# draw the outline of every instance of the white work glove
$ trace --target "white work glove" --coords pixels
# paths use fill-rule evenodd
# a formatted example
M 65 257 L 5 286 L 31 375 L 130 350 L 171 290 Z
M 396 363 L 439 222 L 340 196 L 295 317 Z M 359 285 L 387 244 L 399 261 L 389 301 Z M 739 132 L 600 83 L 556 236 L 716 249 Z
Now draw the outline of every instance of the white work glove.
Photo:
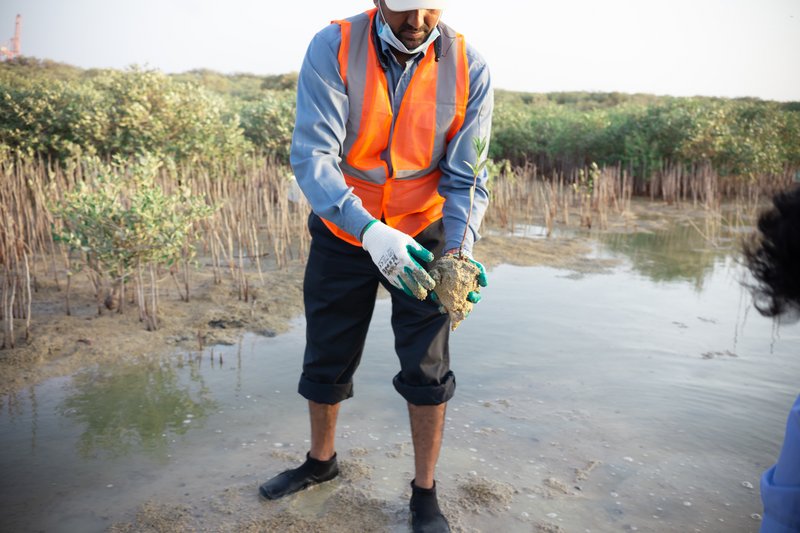
M 423 300 L 427 297 L 428 291 L 434 288 L 435 282 L 416 259 L 428 262 L 433 261 L 434 255 L 405 233 L 390 227 L 378 220 L 373 220 L 365 229 L 362 236 L 362 246 L 370 255 L 374 263 L 390 283 L 410 296 Z

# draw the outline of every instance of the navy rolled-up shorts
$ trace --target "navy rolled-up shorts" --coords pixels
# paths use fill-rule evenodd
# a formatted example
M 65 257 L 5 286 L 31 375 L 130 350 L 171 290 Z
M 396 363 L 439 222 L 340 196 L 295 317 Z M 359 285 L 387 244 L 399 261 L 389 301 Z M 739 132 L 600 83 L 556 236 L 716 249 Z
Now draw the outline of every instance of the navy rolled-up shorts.
M 304 299 L 307 324 L 305 354 L 298 392 L 307 399 L 319 403 L 334 404 L 353 396 L 353 377 L 361 358 L 370 321 L 372 316 L 379 282 L 389 291 L 392 299 L 392 315 L 391 322 L 395 337 L 395 349 L 400 362 L 400 370 L 393 380 L 394 388 L 412 405 L 437 405 L 448 401 L 455 392 L 455 377 L 449 366 L 449 316 L 438 311 L 438 305 L 429 299 L 421 301 L 392 286 L 382 275 L 367 252 L 340 239 L 331 233 L 318 216 L 311 213 L 308 224 L 312 239 L 304 282 Z M 444 242 L 443 224 L 440 220 L 433 223 L 414 238 L 423 246 L 440 257 Z

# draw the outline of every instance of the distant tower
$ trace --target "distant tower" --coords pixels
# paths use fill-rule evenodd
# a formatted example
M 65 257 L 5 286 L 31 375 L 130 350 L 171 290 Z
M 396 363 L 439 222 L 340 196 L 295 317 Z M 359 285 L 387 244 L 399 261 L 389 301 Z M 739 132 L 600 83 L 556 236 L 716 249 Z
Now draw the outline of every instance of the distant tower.
M 20 55 L 21 37 L 20 38 L 22 18 L 20 14 L 16 14 L 15 31 L 13 38 L 9 42 L 10 48 L 7 46 L 0 46 L 0 56 L 6 59 L 12 59 Z

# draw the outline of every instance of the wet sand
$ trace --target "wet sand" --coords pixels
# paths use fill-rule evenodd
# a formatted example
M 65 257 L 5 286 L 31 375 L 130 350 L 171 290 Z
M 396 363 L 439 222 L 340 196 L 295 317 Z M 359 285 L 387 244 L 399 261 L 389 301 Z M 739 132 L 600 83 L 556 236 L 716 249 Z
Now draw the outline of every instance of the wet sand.
M 357 458 L 344 456 L 340 460 L 341 473 L 335 480 L 277 501 L 260 500 L 257 495 L 257 482 L 234 482 L 208 490 L 199 498 L 175 498 L 182 503 L 168 503 L 150 500 L 141 504 L 131 520 L 114 523 L 108 530 L 117 533 L 163 533 L 179 531 L 272 532 L 305 532 L 315 531 L 332 533 L 406 531 L 408 520 L 407 504 L 411 490 L 407 488 L 390 498 L 375 497 L 376 465 L 399 460 L 410 462 L 410 457 L 390 458 L 379 447 L 371 450 L 362 449 Z M 480 475 L 473 471 L 455 476 L 445 487 L 439 486 L 439 499 L 442 509 L 455 533 L 480 533 L 496 517 L 504 515 L 503 523 L 508 527 L 512 498 L 521 494 L 546 500 L 554 500 L 565 497 L 579 498 L 577 491 L 566 489 L 564 483 L 553 478 L 544 479 L 540 484 L 532 485 L 530 480 L 515 485 Z M 559 525 L 521 513 L 511 520 L 511 531 L 564 531 Z M 292 467 L 302 461 L 302 454 L 280 456 L 286 467 Z M 243 472 L 235 472 L 230 478 L 249 477 Z

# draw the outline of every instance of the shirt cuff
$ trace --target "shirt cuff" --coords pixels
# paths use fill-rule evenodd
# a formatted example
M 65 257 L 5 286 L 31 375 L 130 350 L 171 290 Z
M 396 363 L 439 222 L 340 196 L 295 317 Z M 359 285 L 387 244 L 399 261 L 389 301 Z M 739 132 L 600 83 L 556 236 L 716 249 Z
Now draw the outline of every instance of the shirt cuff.
M 466 255 L 472 258 L 472 251 L 473 245 L 472 232 L 468 230 L 462 246 L 461 239 L 463 234 L 458 236 L 457 239 L 446 239 L 444 249 L 447 251 L 454 250 L 458 251 L 460 249 Z
M 763 520 L 761 529 L 761 533 L 786 533 L 797 532 L 800 528 L 800 486 L 781 486 L 774 483 L 775 466 L 763 473 L 761 480 L 761 493 L 764 510 Z
M 361 242 L 363 242 L 363 237 L 367 230 L 373 225 L 379 221 L 377 219 L 373 219 L 365 225 L 361 231 L 359 232 L 358 239 Z

